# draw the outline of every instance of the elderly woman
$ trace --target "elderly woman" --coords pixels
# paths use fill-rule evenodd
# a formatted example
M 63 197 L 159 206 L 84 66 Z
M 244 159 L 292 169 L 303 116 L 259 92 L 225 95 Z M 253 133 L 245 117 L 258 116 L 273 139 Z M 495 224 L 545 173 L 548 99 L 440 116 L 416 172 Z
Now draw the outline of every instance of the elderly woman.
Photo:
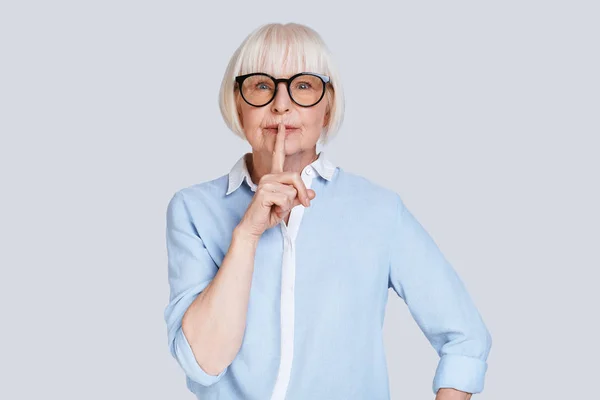
M 316 400 L 389 399 L 389 387 L 382 333 L 389 287 L 403 299 L 420 328 L 440 357 L 432 384 L 436 399 L 466 399 L 482 390 L 492 338 L 460 278 L 397 193 L 337 166 L 322 152 L 316 153 L 317 141 L 326 142 L 340 128 L 344 110 L 342 85 L 330 54 L 318 33 L 300 24 L 269 24 L 252 31 L 233 55 L 223 78 L 220 95 L 220 108 L 228 128 L 249 142 L 252 151 L 241 156 L 227 175 L 178 190 L 169 201 L 167 212 L 167 241 L 170 300 L 165 312 L 170 350 L 185 373 L 187 386 L 199 399 Z

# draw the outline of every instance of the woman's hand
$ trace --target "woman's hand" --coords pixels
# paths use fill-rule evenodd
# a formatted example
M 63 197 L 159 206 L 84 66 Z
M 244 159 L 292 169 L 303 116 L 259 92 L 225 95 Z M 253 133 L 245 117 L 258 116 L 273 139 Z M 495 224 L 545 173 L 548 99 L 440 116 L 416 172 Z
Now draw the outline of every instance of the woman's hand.
M 437 393 L 435 400 L 470 400 L 472 395 L 473 394 L 461 391 L 451 388 L 440 388 Z
M 264 231 L 276 225 L 288 215 L 295 206 L 302 204 L 306 207 L 310 206 L 310 200 L 314 199 L 316 195 L 315 190 L 307 189 L 298 172 L 283 172 L 285 156 L 285 124 L 279 124 L 272 161 L 271 172 L 260 179 L 255 194 L 238 227 L 248 235 L 256 239 L 260 238 Z

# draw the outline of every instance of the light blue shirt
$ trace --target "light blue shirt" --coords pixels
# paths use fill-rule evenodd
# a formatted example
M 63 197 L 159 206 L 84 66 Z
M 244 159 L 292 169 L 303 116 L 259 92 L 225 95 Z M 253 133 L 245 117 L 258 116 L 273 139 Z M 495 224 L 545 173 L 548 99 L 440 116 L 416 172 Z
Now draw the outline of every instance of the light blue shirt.
M 382 331 L 389 287 L 404 300 L 417 324 L 440 357 L 432 384 L 433 392 L 445 387 L 472 393 L 482 392 L 491 344 L 491 336 L 463 283 L 430 236 L 407 208 L 397 193 L 334 165 L 321 150 L 318 159 L 301 171 L 302 180 L 317 193 L 308 208 L 300 205 L 292 210 L 288 225 L 284 222 L 264 232 L 257 246 L 245 332 L 241 348 L 232 363 L 216 376 L 207 374 L 199 365 L 181 327 L 182 317 L 191 303 L 215 276 L 229 247 L 233 230 L 241 220 L 256 190 L 247 169 L 245 153 L 227 175 L 181 189 L 175 193 L 168 204 L 166 223 L 170 299 L 164 313 L 170 351 L 185 373 L 187 387 L 201 400 L 276 400 L 388 400 L 390 395 Z

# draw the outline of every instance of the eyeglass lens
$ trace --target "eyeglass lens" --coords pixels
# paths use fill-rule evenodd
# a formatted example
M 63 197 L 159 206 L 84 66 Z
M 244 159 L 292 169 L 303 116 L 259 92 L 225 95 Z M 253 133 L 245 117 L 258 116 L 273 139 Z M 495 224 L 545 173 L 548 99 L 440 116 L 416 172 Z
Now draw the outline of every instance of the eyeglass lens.
M 299 104 L 305 106 L 309 106 L 314 104 L 319 100 L 323 93 L 323 81 L 318 77 L 311 75 L 299 75 L 290 82 L 290 93 L 293 100 Z M 274 97 L 275 83 L 270 77 L 262 75 L 253 75 L 244 80 L 241 90 L 244 97 L 249 103 L 258 106 L 262 106 L 269 102 Z

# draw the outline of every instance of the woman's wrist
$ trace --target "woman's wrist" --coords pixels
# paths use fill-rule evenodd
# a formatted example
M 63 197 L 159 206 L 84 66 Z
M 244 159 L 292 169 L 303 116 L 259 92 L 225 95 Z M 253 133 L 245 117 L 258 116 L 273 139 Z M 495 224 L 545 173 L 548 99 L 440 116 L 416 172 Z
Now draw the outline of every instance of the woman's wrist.
M 242 241 L 253 245 L 257 245 L 260 239 L 260 237 L 246 229 L 242 224 L 235 227 L 232 236 L 232 240 L 238 241 Z

